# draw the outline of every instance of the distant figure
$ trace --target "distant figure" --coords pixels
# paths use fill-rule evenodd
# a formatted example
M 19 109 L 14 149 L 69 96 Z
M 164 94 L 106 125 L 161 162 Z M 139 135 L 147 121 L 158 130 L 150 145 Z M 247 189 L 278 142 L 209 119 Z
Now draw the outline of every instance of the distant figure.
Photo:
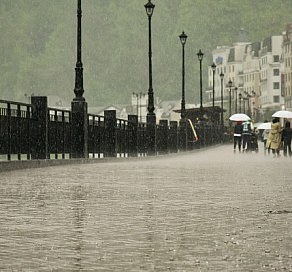
M 264 155 L 266 155 L 267 146 L 266 145 L 267 141 L 270 131 L 270 129 L 266 129 L 263 131 L 262 138 L 263 136 L 264 148 Z M 268 149 L 268 154 L 270 154 L 270 149 Z M 266 119 L 265 123 L 269 122 L 267 120 Z
M 234 154 L 236 151 L 236 145 L 238 144 L 239 153 L 240 151 L 241 153 L 241 149 L 242 133 L 242 122 L 240 121 L 239 120 L 235 126 L 234 131 Z
M 246 121 L 242 123 L 242 134 L 243 148 L 243 152 L 246 151 L 250 151 L 251 147 L 251 136 L 253 128 L 252 122 L 250 121 Z M 247 148 L 245 151 L 245 147 L 247 144 Z
M 287 156 L 287 150 L 288 148 L 289 156 L 291 156 L 291 142 L 292 134 L 292 130 L 290 126 L 290 122 L 286 122 L 286 124 L 282 134 L 282 138 L 284 142 L 284 156 Z
M 276 153 L 279 158 L 280 156 L 280 151 L 279 149 L 281 141 L 281 136 L 282 130 L 279 122 L 279 118 L 274 118 L 271 124 L 271 128 L 268 139 L 266 144 L 267 148 L 271 149 L 275 159 L 276 155 Z
M 267 141 L 268 137 L 269 137 L 270 129 L 265 129 L 263 132 L 262 137 L 263 135 L 264 147 L 264 155 L 266 155 L 266 150 L 268 149 L 268 154 L 270 154 L 270 148 L 269 150 L 266 145 Z

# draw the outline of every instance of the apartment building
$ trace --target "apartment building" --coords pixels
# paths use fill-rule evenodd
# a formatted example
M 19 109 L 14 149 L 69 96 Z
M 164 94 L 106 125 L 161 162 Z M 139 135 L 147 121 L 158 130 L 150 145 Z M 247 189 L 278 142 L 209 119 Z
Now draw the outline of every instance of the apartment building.
M 229 53 L 230 51 L 230 47 L 224 46 L 219 46 L 214 50 L 212 52 L 212 63 L 215 63 L 216 67 L 215 73 L 214 76 L 214 93 L 215 106 L 221 106 L 221 80 L 220 73 L 224 74 L 223 85 L 224 86 L 227 84 L 228 80 L 227 66 Z M 212 104 L 213 90 L 213 71 L 211 66 L 209 67 L 208 76 L 208 87 L 206 93 L 207 91 L 208 97 L 208 101 L 206 104 L 207 106 L 211 106 Z M 226 92 L 222 95 L 226 96 Z M 224 103 L 226 103 L 225 100 L 225 96 L 224 99 Z M 224 89 L 225 91 L 225 86 Z
M 260 88 L 260 104 L 263 112 L 269 108 L 274 108 L 278 107 L 280 109 L 284 102 L 284 98 L 281 93 L 281 66 L 280 59 L 282 52 L 282 36 L 273 36 L 266 38 L 261 42 L 260 59 L 260 63 L 261 67 L 260 76 L 261 81 Z
M 228 81 L 231 80 L 233 84 L 232 89 L 232 113 L 241 111 L 247 113 L 256 121 L 262 118 L 264 114 L 272 108 L 277 108 L 280 110 L 284 104 L 284 93 L 286 108 L 292 107 L 292 62 L 291 47 L 292 27 L 290 26 L 286 32 L 286 43 L 283 43 L 283 36 L 274 36 L 268 37 L 259 42 L 255 42 L 251 43 L 244 40 L 236 43 L 231 47 L 218 47 L 212 53 L 214 63 L 223 53 L 228 54 L 227 62 L 221 64 L 220 69 L 225 71 L 224 76 L 224 97 L 229 89 L 226 86 Z M 215 81 L 215 101 L 219 100 L 219 76 L 216 72 Z M 209 85 L 207 90 L 210 94 L 212 83 L 212 70 L 210 65 L 209 70 Z M 286 52 L 282 55 L 282 49 L 286 46 Z M 224 107 L 227 108 L 228 106 L 225 100 Z M 240 101 L 239 97 L 243 98 Z
M 286 30 L 283 34 L 283 50 L 282 54 L 283 66 L 282 83 L 282 92 L 284 92 L 285 99 L 284 103 L 286 109 L 291 111 L 292 109 L 292 24 L 288 24 Z

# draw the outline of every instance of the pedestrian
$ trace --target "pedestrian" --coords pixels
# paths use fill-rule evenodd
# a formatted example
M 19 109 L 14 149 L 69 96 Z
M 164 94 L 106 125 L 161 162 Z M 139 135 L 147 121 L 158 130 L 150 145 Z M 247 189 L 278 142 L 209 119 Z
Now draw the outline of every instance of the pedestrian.
M 251 138 L 252 130 L 254 129 L 251 120 L 250 122 L 249 120 L 242 123 L 242 134 L 243 148 L 243 152 L 244 152 L 250 151 L 251 147 Z M 247 146 L 247 149 L 245 149 L 245 146 Z
M 290 126 L 290 122 L 286 122 L 285 127 L 282 133 L 282 137 L 284 144 L 284 153 L 283 151 L 285 158 L 287 155 L 287 148 L 288 150 L 289 156 L 291 156 L 291 142 L 292 134 L 292 130 Z
M 279 121 L 279 118 L 275 117 L 277 118 L 274 118 L 271 124 L 271 129 L 266 144 L 267 148 L 272 149 L 272 152 L 275 159 L 277 153 L 277 157 L 280 157 L 280 149 L 279 151 L 281 141 L 282 131 Z
M 242 134 L 242 121 L 237 121 L 237 122 L 234 129 L 234 154 L 236 151 L 236 145 L 238 145 L 239 152 L 241 152 L 241 148 Z
M 268 150 L 268 154 L 270 154 L 270 149 L 268 149 L 266 145 L 267 141 L 270 131 L 270 129 L 266 129 L 263 131 L 262 138 L 263 136 L 264 148 L 264 155 L 266 155 L 266 150 Z
M 268 149 L 268 153 L 269 155 L 270 153 L 270 148 L 269 150 L 266 145 L 266 144 L 270 131 L 270 129 L 265 129 L 263 132 L 262 136 L 264 144 L 264 155 L 266 155 L 266 150 Z M 264 123 L 268 123 L 268 122 L 266 119 Z

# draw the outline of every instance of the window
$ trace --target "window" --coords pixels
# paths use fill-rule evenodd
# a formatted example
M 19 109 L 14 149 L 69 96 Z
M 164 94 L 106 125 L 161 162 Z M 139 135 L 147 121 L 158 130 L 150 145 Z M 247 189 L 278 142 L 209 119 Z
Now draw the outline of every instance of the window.
M 274 90 L 275 89 L 279 89 L 280 87 L 280 86 L 279 82 L 274 82 L 273 85 Z
M 273 58 L 274 58 L 274 62 L 279 62 L 279 55 L 274 55 Z
M 279 69 L 274 69 L 273 72 L 274 77 L 275 76 L 279 76 L 280 72 L 279 73 Z
M 279 103 L 280 101 L 280 97 L 279 96 L 275 96 L 273 97 L 274 103 Z

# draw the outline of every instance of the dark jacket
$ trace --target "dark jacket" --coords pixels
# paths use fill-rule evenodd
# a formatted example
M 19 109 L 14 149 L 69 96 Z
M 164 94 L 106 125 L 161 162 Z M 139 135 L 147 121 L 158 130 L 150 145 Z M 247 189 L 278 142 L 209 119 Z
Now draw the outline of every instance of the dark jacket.
M 242 124 L 238 123 L 237 123 L 234 128 L 234 134 L 242 134 Z
M 282 140 L 286 143 L 290 144 L 291 143 L 292 133 L 292 129 L 290 127 L 289 125 L 289 127 L 285 127 L 285 128 L 282 133 Z

